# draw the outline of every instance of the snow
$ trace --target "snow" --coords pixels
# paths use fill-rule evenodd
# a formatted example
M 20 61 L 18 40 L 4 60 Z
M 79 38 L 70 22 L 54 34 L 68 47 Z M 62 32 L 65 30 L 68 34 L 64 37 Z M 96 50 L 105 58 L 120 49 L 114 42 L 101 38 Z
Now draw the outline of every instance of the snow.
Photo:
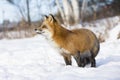
M 109 39 L 107 40 L 111 41 L 116 40 L 118 36 L 118 35 L 120 32 L 120 23 L 118 23 L 118 25 L 113 28 L 113 29 L 109 31 Z
M 120 80 L 120 75 L 119 77 L 120 71 L 120 40 L 117 40 L 117 39 L 110 42 L 105 42 L 100 44 L 100 51 L 97 57 L 96 56 L 97 66 L 96 68 L 91 68 L 88 64 L 85 68 L 77 67 L 76 63 L 74 59 L 72 59 L 73 63 L 72 66 L 66 66 L 63 59 L 49 44 L 43 36 L 38 35 L 33 38 L 22 39 L 6 40 L 7 39 L 0 40 L 0 80 L 81 80 L 79 79 L 86 80 Z

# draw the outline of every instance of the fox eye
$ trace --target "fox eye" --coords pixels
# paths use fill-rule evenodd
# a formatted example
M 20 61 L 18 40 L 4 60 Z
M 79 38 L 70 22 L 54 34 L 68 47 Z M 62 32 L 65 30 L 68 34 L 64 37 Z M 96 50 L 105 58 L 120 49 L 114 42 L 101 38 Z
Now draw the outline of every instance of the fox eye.
M 48 27 L 44 25 L 44 26 L 41 27 L 47 29 L 47 28 Z

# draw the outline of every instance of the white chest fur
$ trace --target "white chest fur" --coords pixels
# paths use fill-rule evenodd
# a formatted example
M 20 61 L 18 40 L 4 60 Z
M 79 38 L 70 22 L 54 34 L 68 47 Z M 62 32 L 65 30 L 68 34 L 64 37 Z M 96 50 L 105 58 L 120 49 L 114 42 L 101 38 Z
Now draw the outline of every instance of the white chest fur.
M 56 43 L 54 40 L 48 40 L 51 46 L 61 54 L 64 54 L 62 53 L 66 54 L 70 54 L 71 53 L 67 50 L 63 48 L 57 44 Z

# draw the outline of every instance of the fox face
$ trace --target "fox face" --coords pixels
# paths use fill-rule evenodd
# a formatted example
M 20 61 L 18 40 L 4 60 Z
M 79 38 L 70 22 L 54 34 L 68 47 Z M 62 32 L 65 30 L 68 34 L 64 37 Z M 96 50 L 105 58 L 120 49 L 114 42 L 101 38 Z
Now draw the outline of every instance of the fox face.
M 54 30 L 53 31 L 54 27 L 53 29 L 54 26 L 51 26 L 54 24 L 52 23 L 56 21 L 56 19 L 51 15 L 47 16 L 45 16 L 42 24 L 41 23 L 41 27 L 40 25 L 39 27 L 35 29 L 36 33 L 40 34 L 48 38 L 49 36 L 50 38 L 53 34 Z

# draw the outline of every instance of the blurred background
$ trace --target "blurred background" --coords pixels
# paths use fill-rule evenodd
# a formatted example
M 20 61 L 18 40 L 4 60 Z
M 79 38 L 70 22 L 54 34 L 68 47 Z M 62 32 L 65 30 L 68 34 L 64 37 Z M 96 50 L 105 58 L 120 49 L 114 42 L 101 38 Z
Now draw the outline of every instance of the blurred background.
M 12 39 L 21 38 L 32 37 L 36 35 L 35 31 L 34 33 L 34 28 L 40 26 L 44 15 L 54 14 L 53 15 L 59 20 L 61 24 L 65 25 L 68 29 L 79 27 L 85 27 L 89 28 L 95 32 L 101 42 L 104 42 L 105 40 L 108 36 L 109 31 L 115 27 L 120 21 L 120 0 L 0 0 L 0 39 Z M 118 38 L 119 40 L 120 36 L 120 31 L 118 31 L 117 39 Z

